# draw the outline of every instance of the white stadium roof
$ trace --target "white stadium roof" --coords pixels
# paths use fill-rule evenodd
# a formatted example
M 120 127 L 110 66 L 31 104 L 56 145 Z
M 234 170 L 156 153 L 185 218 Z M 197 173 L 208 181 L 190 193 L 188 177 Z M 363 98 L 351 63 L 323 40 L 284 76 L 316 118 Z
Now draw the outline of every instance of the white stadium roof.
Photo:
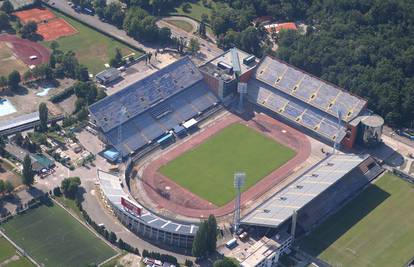
M 293 211 L 298 211 L 323 192 L 360 164 L 370 156 L 368 155 L 342 154 L 333 154 L 316 165 L 296 180 L 274 195 L 255 209 L 249 213 L 241 220 L 243 224 L 255 225 L 275 228 L 287 220 L 292 216 Z

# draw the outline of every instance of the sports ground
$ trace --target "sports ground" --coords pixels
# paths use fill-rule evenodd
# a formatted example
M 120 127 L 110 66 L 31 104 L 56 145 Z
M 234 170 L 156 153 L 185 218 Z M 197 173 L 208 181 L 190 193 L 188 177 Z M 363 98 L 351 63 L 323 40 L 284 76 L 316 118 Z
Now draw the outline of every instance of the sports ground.
M 25 267 L 34 266 L 28 259 L 20 255 L 14 247 L 6 239 L 1 236 L 0 237 L 0 266 L 9 267 Z
M 242 206 L 249 205 L 262 196 L 272 188 L 281 183 L 292 173 L 303 164 L 305 164 L 311 153 L 311 147 L 309 139 L 302 133 L 264 114 L 257 114 L 253 117 L 246 120 L 232 114 L 227 114 L 211 122 L 189 138 L 162 153 L 157 155 L 147 164 L 137 166 L 142 178 L 142 186 L 151 201 L 147 203 L 160 210 L 189 217 L 203 218 L 213 213 L 216 217 L 225 216 L 234 210 L 235 192 L 233 185 L 234 173 L 238 171 L 246 172 L 247 176 L 241 199 Z
M 192 150 L 188 151 L 167 164 L 160 169 L 161 173 L 195 194 L 218 206 L 222 206 L 232 200 L 235 196 L 235 191 L 233 185 L 233 176 L 236 171 L 245 171 L 247 176 L 243 190 L 244 191 L 251 187 L 268 174 L 290 160 L 296 154 L 293 150 L 281 144 L 242 124 L 237 123 L 227 127 L 197 147 Z
M 92 263 L 99 263 L 115 255 L 115 251 L 83 226 L 64 210 L 55 204 L 52 203 L 48 206 L 43 205 L 11 219 L 1 226 L 4 230 L 7 236 L 15 242 L 34 258 L 37 263 L 46 266 L 86 266 Z
M 300 247 L 309 253 L 320 258 L 334 266 L 403 266 L 413 256 L 414 246 L 414 212 L 414 186 L 391 174 L 385 174 L 358 196 L 320 226 L 308 237 L 301 241 Z

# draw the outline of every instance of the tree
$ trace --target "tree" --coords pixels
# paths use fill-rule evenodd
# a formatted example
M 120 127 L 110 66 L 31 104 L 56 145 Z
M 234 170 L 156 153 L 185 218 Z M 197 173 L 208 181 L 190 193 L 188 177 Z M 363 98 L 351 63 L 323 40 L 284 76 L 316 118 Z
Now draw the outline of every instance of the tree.
M 0 30 L 2 30 L 6 29 L 10 27 L 9 17 L 5 12 L 1 11 L 0 12 Z
M 223 259 L 215 261 L 213 265 L 213 267 L 236 267 L 240 266 L 236 263 L 236 260 L 226 257 L 223 258 Z
M 53 190 L 53 195 L 58 197 L 62 195 L 62 193 L 60 189 L 60 187 L 55 187 Z
M 166 27 L 161 27 L 159 31 L 159 42 L 164 45 L 170 42 L 171 40 L 171 31 L 170 29 Z
M 0 180 L 0 194 L 4 194 L 5 190 L 5 182 L 2 180 Z
M 23 168 L 22 172 L 23 184 L 30 186 L 34 183 L 34 172 L 32 168 L 32 163 L 31 158 L 29 154 L 26 154 L 23 161 Z
M 195 237 L 194 238 L 192 246 L 192 255 L 197 258 L 201 258 L 205 256 L 207 253 L 207 244 L 206 242 L 208 233 L 207 232 L 207 221 L 203 221 L 200 225 Z
M 88 109 L 86 107 L 82 107 L 76 115 L 76 116 L 79 121 L 83 121 L 87 119 L 89 114 Z
M 34 21 L 30 21 L 24 25 L 23 26 L 20 31 L 22 38 L 31 39 L 32 39 L 35 37 L 37 29 L 37 25 Z
M 8 82 L 6 77 L 4 76 L 0 76 L 0 87 L 4 87 L 8 85 Z
M 5 144 L 5 139 L 1 134 L 0 136 L 0 155 L 1 155 L 3 156 L 5 151 L 4 150 L 6 143 Z
M 70 178 L 65 178 L 61 183 L 61 188 L 63 192 L 64 195 L 68 198 L 74 199 L 76 196 L 78 189 L 81 184 L 81 181 L 79 177 L 68 177 Z
M 199 25 L 198 30 L 199 35 L 205 38 L 206 36 L 206 26 L 204 21 L 201 21 Z
M 114 243 L 112 244 L 116 243 L 117 239 L 117 237 L 115 233 L 111 231 L 109 235 L 109 239 L 108 237 L 109 242 Z
M 119 48 L 116 48 L 115 50 L 115 54 L 113 58 L 110 60 L 110 64 L 111 66 L 116 68 L 119 67 L 124 64 L 124 60 L 123 60 L 121 52 Z
M 7 14 L 11 14 L 13 12 L 14 8 L 10 1 L 9 0 L 5 0 L 4 2 L 3 0 L 2 6 L 1 4 L 0 10 L 6 13 Z
M 14 137 L 14 141 L 16 145 L 21 146 L 22 146 L 24 138 L 23 140 L 23 138 L 22 134 L 19 132 L 17 132 Z
M 59 43 L 56 41 L 52 41 L 50 45 L 50 47 L 54 53 L 59 47 Z
M 197 54 L 197 53 L 200 49 L 200 44 L 198 40 L 199 39 L 193 38 L 190 39 L 188 50 L 194 55 Z
M 47 131 L 48 117 L 48 108 L 46 104 L 45 103 L 41 103 L 39 106 L 39 112 L 40 126 L 40 130 L 41 132 L 45 132 Z
M 11 72 L 8 77 L 8 84 L 9 88 L 13 91 L 16 91 L 19 87 L 19 85 L 21 81 L 20 73 L 17 71 L 15 70 Z
M 213 253 L 216 251 L 217 235 L 217 224 L 216 219 L 214 215 L 210 215 L 208 218 L 207 223 L 207 237 L 206 241 L 207 245 L 207 250 L 209 253 Z
M 8 180 L 5 182 L 4 183 L 4 192 L 6 192 L 8 194 L 12 193 L 12 192 L 14 189 L 14 187 L 12 183 Z

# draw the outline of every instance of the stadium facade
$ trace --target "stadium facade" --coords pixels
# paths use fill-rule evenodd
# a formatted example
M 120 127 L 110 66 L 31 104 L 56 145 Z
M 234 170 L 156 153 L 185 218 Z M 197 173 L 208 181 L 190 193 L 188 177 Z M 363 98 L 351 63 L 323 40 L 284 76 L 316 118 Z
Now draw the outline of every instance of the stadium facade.
M 136 234 L 150 240 L 155 243 L 169 246 L 185 248 L 191 248 L 192 242 L 197 231 L 198 227 L 197 225 L 174 222 L 170 220 L 161 217 L 144 208 L 129 196 L 122 188 L 120 179 L 116 176 L 99 170 L 97 174 L 102 196 L 106 205 L 121 222 L 130 230 Z
M 277 59 L 267 56 L 260 60 L 255 57 L 237 49 L 233 49 L 198 67 L 187 56 L 112 95 L 101 100 L 89 107 L 91 119 L 101 139 L 120 153 L 124 159 L 129 157 L 136 159 L 144 152 L 154 149 L 162 142 L 179 135 L 181 131 L 196 124 L 232 101 L 238 94 L 237 89 L 240 82 L 247 84 L 247 97 L 248 101 L 266 110 L 272 115 L 327 143 L 352 148 L 356 143 L 374 145 L 381 142 L 383 119 L 373 114 L 367 109 L 367 101 Z M 273 229 L 276 234 L 260 241 L 255 250 L 251 250 L 250 256 L 239 259 L 243 266 L 270 266 L 280 254 L 288 250 L 294 236 L 287 231 L 292 223 L 292 214 L 296 214 L 298 234 L 309 230 L 316 224 L 362 188 L 382 171 L 372 158 L 366 155 L 343 154 L 335 153 L 316 165 L 299 178 L 245 216 L 242 220 L 242 224 L 250 228 L 258 229 L 262 228 Z M 110 208 L 123 224 L 139 235 L 158 243 L 178 247 L 190 247 L 197 229 L 196 225 L 182 223 L 156 215 L 129 198 L 120 185 L 117 177 L 100 171 L 98 175 L 102 192 Z

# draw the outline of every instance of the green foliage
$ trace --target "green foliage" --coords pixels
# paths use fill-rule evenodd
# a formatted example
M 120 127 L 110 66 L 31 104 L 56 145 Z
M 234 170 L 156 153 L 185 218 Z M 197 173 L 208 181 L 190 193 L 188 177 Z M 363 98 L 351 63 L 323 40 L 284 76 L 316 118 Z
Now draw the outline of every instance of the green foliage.
M 216 260 L 213 265 L 213 267 L 236 267 L 240 266 L 238 265 L 236 260 L 226 257 L 224 257 L 224 258 L 220 260 Z
M 115 54 L 113 58 L 110 61 L 110 65 L 113 67 L 117 68 L 123 65 L 124 63 L 125 65 L 125 61 L 123 60 L 121 52 L 119 48 L 116 48 Z
M 51 101 L 53 103 L 58 103 L 68 98 L 72 95 L 73 95 L 75 91 L 73 86 L 67 88 L 61 92 L 57 94 L 50 97 L 49 101 Z
M 9 16 L 4 11 L 0 11 L 0 30 L 3 30 L 9 28 L 10 26 Z
M 37 24 L 33 21 L 30 21 L 23 25 L 24 26 L 20 29 L 20 33 L 22 37 L 22 38 L 31 39 L 33 39 L 36 35 L 37 28 Z
M 48 109 L 46 104 L 45 103 L 41 103 L 39 106 L 39 113 L 40 125 L 40 129 L 42 132 L 46 132 L 47 131 L 48 115 Z
M 10 181 L 6 180 L 7 181 L 0 180 L 0 194 L 9 194 L 14 190 L 14 186 L 13 185 Z
M 200 225 L 193 242 L 192 251 L 192 255 L 197 258 L 201 258 L 208 255 L 213 253 L 216 251 L 217 233 L 217 223 L 215 217 L 211 214 L 207 220 L 202 222 Z
M 1 5 L 0 10 L 6 13 L 7 14 L 11 14 L 13 12 L 14 8 L 10 1 L 8 0 L 4 0 Z
M 30 186 L 34 183 L 34 172 L 32 168 L 32 162 L 30 157 L 29 154 L 26 154 L 23 161 L 23 168 L 22 172 L 23 184 Z
M 200 49 L 200 44 L 198 40 L 199 39 L 193 38 L 191 38 L 189 44 L 188 49 L 193 55 L 197 53 Z
M 20 73 L 18 71 L 14 70 L 9 75 L 7 81 L 8 79 L 8 84 L 9 88 L 13 91 L 16 91 L 19 87 L 19 85 L 21 81 Z
M 414 2 L 409 0 L 388 1 L 378 0 L 358 2 L 359 1 L 319 1 L 313 2 L 304 19 L 310 23 L 307 34 L 303 35 L 288 31 L 280 34 L 279 48 L 277 54 L 282 59 L 313 74 L 369 100 L 369 107 L 377 113 L 383 116 L 388 124 L 395 127 L 405 125 L 410 126 L 414 120 L 414 47 L 414 17 L 412 11 L 414 7 Z
M 62 179 L 61 187 L 62 191 L 66 198 L 75 199 L 78 191 L 79 186 L 81 185 L 81 181 L 79 177 L 70 177 L 63 180 Z

